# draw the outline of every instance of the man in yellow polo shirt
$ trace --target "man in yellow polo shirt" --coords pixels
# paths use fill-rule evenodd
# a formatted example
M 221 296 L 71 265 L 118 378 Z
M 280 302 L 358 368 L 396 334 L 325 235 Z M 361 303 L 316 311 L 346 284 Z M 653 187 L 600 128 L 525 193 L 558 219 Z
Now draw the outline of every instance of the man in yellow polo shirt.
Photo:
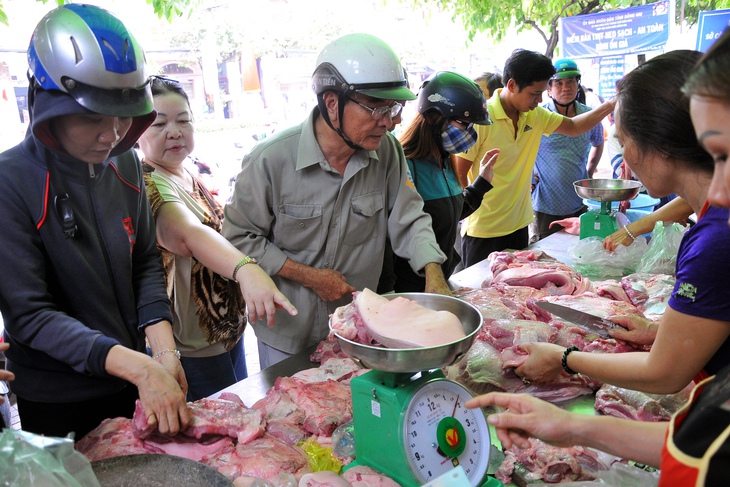
M 493 189 L 485 195 L 481 207 L 462 223 L 462 259 L 466 268 L 488 257 L 491 252 L 507 249 L 522 249 L 528 246 L 528 226 L 533 219 L 531 188 L 533 169 L 542 136 L 554 133 L 575 136 L 590 130 L 614 109 L 614 101 L 610 100 L 595 109 L 572 118 L 565 117 L 539 106 L 550 78 L 556 73 L 552 61 L 540 53 L 518 48 L 506 61 L 503 73 L 504 88 L 497 90 L 488 101 L 488 112 L 494 124 L 486 126 L 475 126 L 478 136 L 477 145 L 456 157 L 456 168 L 461 183 L 465 185 L 474 180 L 478 174 L 480 162 L 486 152 L 493 148 L 500 148 L 499 160 L 494 167 Z

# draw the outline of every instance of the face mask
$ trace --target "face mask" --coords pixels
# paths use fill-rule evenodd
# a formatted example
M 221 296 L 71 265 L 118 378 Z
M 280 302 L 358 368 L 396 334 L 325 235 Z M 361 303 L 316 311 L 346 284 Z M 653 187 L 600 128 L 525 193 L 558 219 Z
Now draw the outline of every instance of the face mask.
M 461 129 L 447 123 L 445 130 L 441 132 L 441 137 L 444 150 L 448 153 L 453 154 L 458 154 L 466 151 L 476 144 L 477 140 L 477 134 L 475 129 L 471 126 L 466 129 Z

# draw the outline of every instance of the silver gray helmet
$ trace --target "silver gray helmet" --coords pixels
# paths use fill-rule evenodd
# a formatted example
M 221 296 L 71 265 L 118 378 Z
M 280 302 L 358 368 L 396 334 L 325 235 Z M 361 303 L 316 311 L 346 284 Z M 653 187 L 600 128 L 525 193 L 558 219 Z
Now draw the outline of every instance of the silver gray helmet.
M 92 5 L 68 4 L 53 10 L 44 16 L 33 33 L 28 51 L 28 60 L 31 80 L 45 90 L 58 90 L 69 94 L 82 106 L 96 113 L 124 117 L 135 117 L 153 112 L 153 101 L 146 72 L 144 53 L 140 45 L 119 19 L 106 10 Z

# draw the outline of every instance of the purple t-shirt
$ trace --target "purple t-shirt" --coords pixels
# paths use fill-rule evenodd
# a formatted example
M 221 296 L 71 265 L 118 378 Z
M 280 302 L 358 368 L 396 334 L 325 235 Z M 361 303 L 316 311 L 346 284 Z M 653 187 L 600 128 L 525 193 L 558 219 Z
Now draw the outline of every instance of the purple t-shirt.
M 728 227 L 728 209 L 710 207 L 696 225 L 689 229 L 683 238 L 679 248 L 676 269 L 676 283 L 668 304 L 672 309 L 685 314 L 703 318 L 730 322 L 730 286 L 727 281 L 730 277 L 730 227 Z M 730 339 L 727 339 L 704 368 L 711 376 L 730 363 Z

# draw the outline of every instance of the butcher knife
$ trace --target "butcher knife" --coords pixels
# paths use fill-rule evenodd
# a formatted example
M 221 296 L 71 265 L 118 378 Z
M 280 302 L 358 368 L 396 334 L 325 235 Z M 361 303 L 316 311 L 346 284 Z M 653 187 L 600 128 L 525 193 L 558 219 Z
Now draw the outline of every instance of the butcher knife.
M 551 313 L 561 318 L 577 325 L 589 332 L 597 334 L 605 338 L 609 337 L 608 329 L 619 327 L 623 328 L 622 326 L 612 321 L 581 311 L 573 309 L 569 307 L 549 302 L 537 302 L 536 304 L 542 309 Z

